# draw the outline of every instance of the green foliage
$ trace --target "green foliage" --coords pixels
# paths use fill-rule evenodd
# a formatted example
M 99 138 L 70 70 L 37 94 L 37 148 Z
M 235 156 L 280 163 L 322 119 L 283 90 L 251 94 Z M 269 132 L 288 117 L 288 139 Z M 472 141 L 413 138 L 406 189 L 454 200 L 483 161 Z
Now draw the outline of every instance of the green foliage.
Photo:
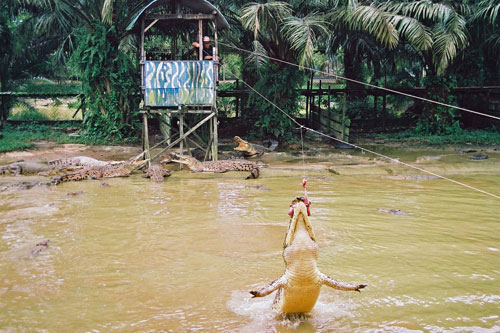
M 17 87 L 16 92 L 23 92 L 37 94 L 79 94 L 81 91 L 81 85 L 78 83 L 65 83 L 57 84 L 52 82 L 48 80 L 31 80 L 25 82 Z
M 31 105 L 27 105 L 26 107 L 19 112 L 11 114 L 9 117 L 9 120 L 28 121 L 46 121 L 51 120 L 47 116 L 41 113 L 33 107 Z
M 140 86 L 137 74 L 137 65 L 130 57 L 119 50 L 116 42 L 119 37 L 114 27 L 96 23 L 89 28 L 82 29 L 78 35 L 78 47 L 72 55 L 71 61 L 82 81 L 82 90 L 86 98 L 85 102 L 86 110 L 84 121 L 86 128 L 86 135 L 93 138 L 118 139 L 134 136 L 138 127 L 138 110 L 140 98 L 139 91 Z
M 299 92 L 296 90 L 301 86 L 304 79 L 304 74 L 295 68 L 287 67 L 281 67 L 275 64 L 268 64 L 265 69 L 266 74 L 255 84 L 255 89 L 261 93 L 291 116 L 296 116 L 298 112 L 298 104 Z M 279 140 L 287 141 L 293 138 L 292 133 L 296 126 L 288 117 L 262 98 L 253 92 L 249 98 L 247 107 L 253 112 L 246 114 L 250 121 L 255 121 L 256 130 L 254 134 L 262 138 L 270 136 Z
M 45 125 L 34 122 L 28 122 L 16 125 L 6 123 L 1 132 L 0 143 L 0 152 L 4 152 L 28 149 L 33 147 L 35 141 L 46 140 L 62 144 L 65 143 L 71 143 L 99 145 L 120 144 L 137 142 L 134 139 L 110 140 L 95 137 L 79 136 L 70 136 L 66 133 L 77 131 L 81 132 L 85 129 L 73 122 L 66 124 Z
M 433 135 L 431 134 L 446 135 L 454 134 L 460 131 L 460 126 L 458 118 L 458 114 L 456 110 L 451 108 L 429 103 L 425 103 L 422 107 L 422 113 L 421 113 L 417 124 L 416 131 L 422 134 Z M 454 78 L 429 75 L 424 79 L 424 85 L 428 91 L 427 98 L 440 102 L 453 105 L 455 102 L 455 97 L 451 95 L 451 88 L 457 85 Z

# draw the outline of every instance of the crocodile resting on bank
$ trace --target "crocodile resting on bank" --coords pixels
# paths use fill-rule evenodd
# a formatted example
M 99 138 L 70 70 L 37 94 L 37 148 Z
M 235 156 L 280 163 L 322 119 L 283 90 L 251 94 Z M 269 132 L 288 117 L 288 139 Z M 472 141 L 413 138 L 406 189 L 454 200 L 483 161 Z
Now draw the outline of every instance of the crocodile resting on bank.
M 255 145 L 248 142 L 242 139 L 238 136 L 235 136 L 234 139 L 237 144 L 238 142 L 238 147 L 232 148 L 236 151 L 242 152 L 245 158 L 249 158 L 258 157 L 262 155 L 267 152 L 273 151 L 277 146 L 278 145 L 277 141 L 272 141 L 271 147 L 269 148 L 259 145 Z
M 294 213 L 289 225 L 284 244 L 283 256 L 286 266 L 285 273 L 278 279 L 257 291 L 249 291 L 255 297 L 262 297 L 268 295 L 277 290 L 273 305 L 273 309 L 279 313 L 287 315 L 297 314 L 300 315 L 311 311 L 317 301 L 322 284 L 336 289 L 347 291 L 359 291 L 367 286 L 363 284 L 356 285 L 338 281 L 320 272 L 317 267 L 317 261 L 319 249 L 316 240 L 311 224 L 308 217 L 307 210 L 302 198 L 297 198 L 292 202 L 294 209 Z
M 132 171 L 137 168 L 137 164 L 142 164 L 148 161 L 139 161 L 141 162 L 122 163 L 103 165 L 105 166 L 88 167 L 78 171 L 65 174 L 54 178 L 52 183 L 56 185 L 62 182 L 74 181 L 78 181 L 90 179 L 97 179 L 101 180 L 105 178 L 120 177 L 129 177 Z
M 192 172 L 206 172 L 223 173 L 229 171 L 250 171 L 251 173 L 246 179 L 254 178 L 258 178 L 260 173 L 259 170 L 261 167 L 265 166 L 265 164 L 258 162 L 249 161 L 240 159 L 222 160 L 214 161 L 209 161 L 201 162 L 193 157 L 189 156 L 183 156 L 176 154 L 172 154 L 172 158 L 166 157 L 168 158 L 163 161 L 170 160 L 178 163 L 187 165 Z
M 54 171 L 54 167 L 42 162 L 38 161 L 21 161 L 5 165 L 0 167 L 0 174 L 5 174 L 10 170 L 13 174 L 15 176 L 23 174 L 35 174 Z
M 102 161 L 86 156 L 78 156 L 74 157 L 52 160 L 47 162 L 43 161 L 22 161 L 9 164 L 0 167 L 0 173 L 4 175 L 7 171 L 11 171 L 15 175 L 19 175 L 47 173 L 62 171 L 68 171 L 78 169 L 85 167 L 98 167 L 102 166 L 123 164 L 126 162 L 120 161 Z

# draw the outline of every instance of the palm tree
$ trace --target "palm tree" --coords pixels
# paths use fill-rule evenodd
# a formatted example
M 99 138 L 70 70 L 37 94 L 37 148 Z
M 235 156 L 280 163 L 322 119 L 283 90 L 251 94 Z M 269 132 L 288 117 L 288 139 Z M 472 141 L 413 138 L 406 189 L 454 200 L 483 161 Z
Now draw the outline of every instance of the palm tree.
M 56 35 L 64 37 L 59 50 L 61 60 L 63 55 L 72 54 L 72 65 L 78 71 L 82 81 L 82 86 L 85 97 L 87 111 L 84 119 L 88 134 L 98 136 L 124 136 L 132 134 L 134 120 L 137 114 L 139 81 L 134 51 L 135 44 L 133 35 L 127 32 L 126 28 L 135 16 L 149 1 L 145 0 L 26 0 L 45 9 L 38 17 L 37 29 L 47 35 Z M 77 43 L 76 49 L 72 46 Z
M 263 3 L 251 2 L 242 7 L 240 20 L 244 29 L 251 34 L 253 50 L 272 58 L 271 61 L 267 58 L 254 55 L 247 57 L 247 62 L 261 68 L 262 75 L 256 85 L 257 90 L 266 91 L 269 98 L 282 107 L 290 114 L 296 114 L 298 95 L 296 89 L 302 85 L 304 74 L 295 68 L 285 65 L 276 59 L 306 66 L 312 66 L 318 37 L 326 35 L 328 31 L 328 25 L 324 19 L 324 15 L 319 12 L 318 8 L 327 2 L 315 1 L 315 7 L 311 6 L 312 1 L 302 1 L 298 0 L 289 2 L 271 1 Z M 282 140 L 291 135 L 293 128 L 291 121 L 284 115 L 276 112 L 273 107 L 263 102 L 256 96 L 251 96 L 249 100 L 249 109 L 255 112 L 254 116 L 258 118 L 256 124 L 259 128 L 259 134 L 263 136 L 270 135 Z
M 28 3 L 15 0 L 7 0 L 0 3 L 0 92 L 12 91 L 15 82 L 19 83 L 34 76 L 43 70 L 43 65 L 48 59 L 50 55 L 56 48 L 59 41 L 53 38 L 46 38 L 41 36 L 36 33 L 35 24 L 35 18 L 38 13 L 38 8 Z M 10 108 L 16 100 L 10 96 L 2 96 L 0 99 L 0 129 L 9 115 Z
M 443 75 L 448 67 L 460 51 L 464 49 L 469 43 L 468 33 L 465 15 L 468 10 L 468 6 L 461 1 L 441 1 L 435 2 L 431 0 L 421 0 L 417 1 L 394 1 L 383 3 L 380 7 L 392 13 L 395 18 L 401 17 L 401 20 L 411 20 L 412 26 L 420 26 L 421 33 L 421 37 L 409 38 L 408 42 L 421 54 L 422 60 L 427 66 L 427 70 L 434 74 L 439 76 Z M 411 24 L 406 27 L 399 27 L 399 31 L 410 28 Z M 407 36 L 411 36 L 412 32 L 408 31 Z
M 485 60 L 484 62 L 487 69 L 486 74 L 486 84 L 497 84 L 500 78 L 500 2 L 493 0 L 483 0 L 473 6 L 473 15 L 471 15 L 470 23 L 473 34 L 473 39 L 476 44 L 475 46 L 483 50 L 482 54 Z
M 263 51 L 270 57 L 295 63 L 302 65 L 312 65 L 313 53 L 316 46 L 317 37 L 328 33 L 328 27 L 323 15 L 316 11 L 304 11 L 303 5 L 307 1 L 293 1 L 289 3 L 277 1 L 271 1 L 266 3 L 250 3 L 243 7 L 242 11 L 241 20 L 243 27 L 251 32 L 254 38 L 254 49 Z

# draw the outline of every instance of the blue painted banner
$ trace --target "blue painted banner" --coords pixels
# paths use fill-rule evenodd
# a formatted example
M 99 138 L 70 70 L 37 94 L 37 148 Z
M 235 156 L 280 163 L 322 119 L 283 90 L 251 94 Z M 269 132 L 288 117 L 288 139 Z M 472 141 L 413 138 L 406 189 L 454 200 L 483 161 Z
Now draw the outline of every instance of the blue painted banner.
M 189 105 L 213 105 L 215 96 L 214 71 L 213 61 L 145 61 L 145 105 L 150 106 L 168 106 Z

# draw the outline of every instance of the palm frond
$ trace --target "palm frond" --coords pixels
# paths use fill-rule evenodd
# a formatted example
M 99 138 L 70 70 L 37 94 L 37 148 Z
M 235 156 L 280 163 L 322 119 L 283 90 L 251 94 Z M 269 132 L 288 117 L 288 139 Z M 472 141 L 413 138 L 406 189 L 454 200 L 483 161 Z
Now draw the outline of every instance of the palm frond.
M 248 65 L 253 65 L 257 68 L 261 68 L 262 67 L 268 62 L 268 58 L 258 55 L 261 54 L 266 56 L 268 55 L 266 50 L 265 49 L 259 41 L 255 40 L 252 44 L 253 48 L 253 53 L 249 54 L 245 59 L 245 63 L 250 64 Z
M 434 2 L 430 0 L 421 0 L 419 1 L 412 1 L 399 4 L 393 7 L 396 11 L 401 13 L 407 16 L 413 17 L 419 20 L 429 20 L 446 19 L 455 12 L 453 8 L 448 4 L 440 2 Z
M 486 0 L 480 2 L 477 6 L 477 10 L 472 16 L 472 21 L 481 21 L 486 22 L 492 25 L 494 25 L 500 17 L 499 15 L 500 11 L 500 3 L 495 0 Z
M 297 52 L 298 56 L 298 61 L 300 65 L 310 65 L 312 62 L 314 49 L 318 35 L 323 34 L 328 34 L 328 24 L 319 13 L 312 13 L 302 18 L 294 17 L 293 16 L 286 19 L 284 24 L 281 30 L 293 50 Z
M 487 52 L 493 57 L 500 58 L 500 33 L 495 33 L 490 36 L 485 40 L 484 45 L 487 49 Z
M 119 50 L 125 53 L 131 54 L 132 53 L 136 53 L 138 48 L 137 37 L 134 35 L 127 35 L 121 39 L 120 42 L 119 46 Z
M 372 36 L 383 45 L 391 49 L 393 49 L 398 43 L 399 39 L 397 30 L 391 22 L 391 15 L 386 11 L 374 6 L 358 5 L 352 12 L 339 9 L 334 10 L 328 15 L 334 27 L 339 30 L 348 30 L 366 33 Z
M 438 75 L 442 74 L 456 56 L 459 50 L 465 48 L 468 44 L 468 37 L 465 28 L 465 20 L 459 15 L 455 14 L 449 18 L 446 22 L 442 22 L 434 25 L 432 30 L 433 40 L 433 62 Z
M 104 0 L 103 5 L 102 3 L 101 18 L 102 22 L 106 23 L 107 24 L 112 24 L 113 13 L 115 0 Z
M 419 50 L 429 50 L 432 46 L 432 38 L 429 29 L 419 21 L 413 18 L 405 16 L 399 15 L 393 15 L 390 21 L 396 28 L 400 36 L 402 36 L 407 40 L 415 47 Z
M 255 40 L 259 34 L 268 31 L 271 33 L 279 30 L 279 22 L 283 20 L 284 17 L 291 15 L 291 10 L 290 5 L 284 2 L 273 1 L 266 3 L 257 3 L 253 2 L 243 7 L 242 14 L 240 19 L 244 28 L 253 32 Z

